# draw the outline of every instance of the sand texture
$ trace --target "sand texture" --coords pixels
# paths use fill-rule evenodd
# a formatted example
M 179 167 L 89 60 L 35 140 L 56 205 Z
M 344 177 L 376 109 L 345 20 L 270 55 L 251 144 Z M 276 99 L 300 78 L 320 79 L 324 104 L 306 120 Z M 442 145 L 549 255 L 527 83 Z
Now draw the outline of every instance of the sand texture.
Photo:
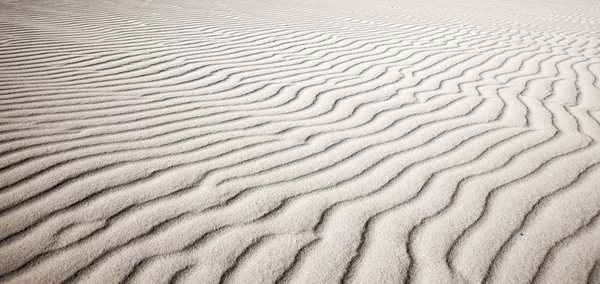
M 594 0 L 306 0 L 140 0 L 134 1 L 0 0 L 0 283 L 287 283 L 310 284 L 347 283 L 588 283 L 600 284 L 600 1 Z

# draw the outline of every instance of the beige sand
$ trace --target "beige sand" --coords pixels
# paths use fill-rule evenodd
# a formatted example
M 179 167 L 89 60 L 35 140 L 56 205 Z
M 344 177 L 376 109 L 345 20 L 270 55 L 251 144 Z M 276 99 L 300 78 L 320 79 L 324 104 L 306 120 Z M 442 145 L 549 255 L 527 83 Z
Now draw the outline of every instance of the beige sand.
M 334 0 L 184 0 L 100 1 L 0 0 L 0 283 L 10 283 L 350 283 L 600 283 L 600 0 L 454 0 L 450 1 Z

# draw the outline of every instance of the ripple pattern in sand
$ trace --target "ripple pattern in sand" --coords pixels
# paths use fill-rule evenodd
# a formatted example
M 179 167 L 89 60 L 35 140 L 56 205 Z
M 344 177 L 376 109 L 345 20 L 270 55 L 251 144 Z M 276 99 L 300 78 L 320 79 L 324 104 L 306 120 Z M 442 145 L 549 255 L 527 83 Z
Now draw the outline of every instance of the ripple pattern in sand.
M 0 0 L 0 283 L 576 283 L 600 283 L 600 1 L 469 0 L 465 1 L 291 1 L 193 1 L 189 0 L 99 1 L 54 1 Z

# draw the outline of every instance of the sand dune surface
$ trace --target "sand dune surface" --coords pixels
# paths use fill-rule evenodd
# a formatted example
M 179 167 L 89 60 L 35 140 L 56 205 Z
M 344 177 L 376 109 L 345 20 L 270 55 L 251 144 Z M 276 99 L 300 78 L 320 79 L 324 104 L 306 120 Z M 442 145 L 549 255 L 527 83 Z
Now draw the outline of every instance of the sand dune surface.
M 0 0 L 0 283 L 538 283 L 600 283 L 600 2 L 595 0 L 467 0 L 463 1 L 317 0 L 206 0 L 62 1 Z

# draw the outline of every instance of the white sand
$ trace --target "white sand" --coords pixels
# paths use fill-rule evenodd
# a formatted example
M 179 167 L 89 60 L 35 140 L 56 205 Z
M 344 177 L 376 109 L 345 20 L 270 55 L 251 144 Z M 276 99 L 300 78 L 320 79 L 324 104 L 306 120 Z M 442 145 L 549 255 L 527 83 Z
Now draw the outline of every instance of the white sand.
M 600 0 L 455 0 L 451 1 L 333 0 L 222 0 L 67 1 L 0 0 L 0 283 L 121 283 L 528 283 L 600 283 Z

